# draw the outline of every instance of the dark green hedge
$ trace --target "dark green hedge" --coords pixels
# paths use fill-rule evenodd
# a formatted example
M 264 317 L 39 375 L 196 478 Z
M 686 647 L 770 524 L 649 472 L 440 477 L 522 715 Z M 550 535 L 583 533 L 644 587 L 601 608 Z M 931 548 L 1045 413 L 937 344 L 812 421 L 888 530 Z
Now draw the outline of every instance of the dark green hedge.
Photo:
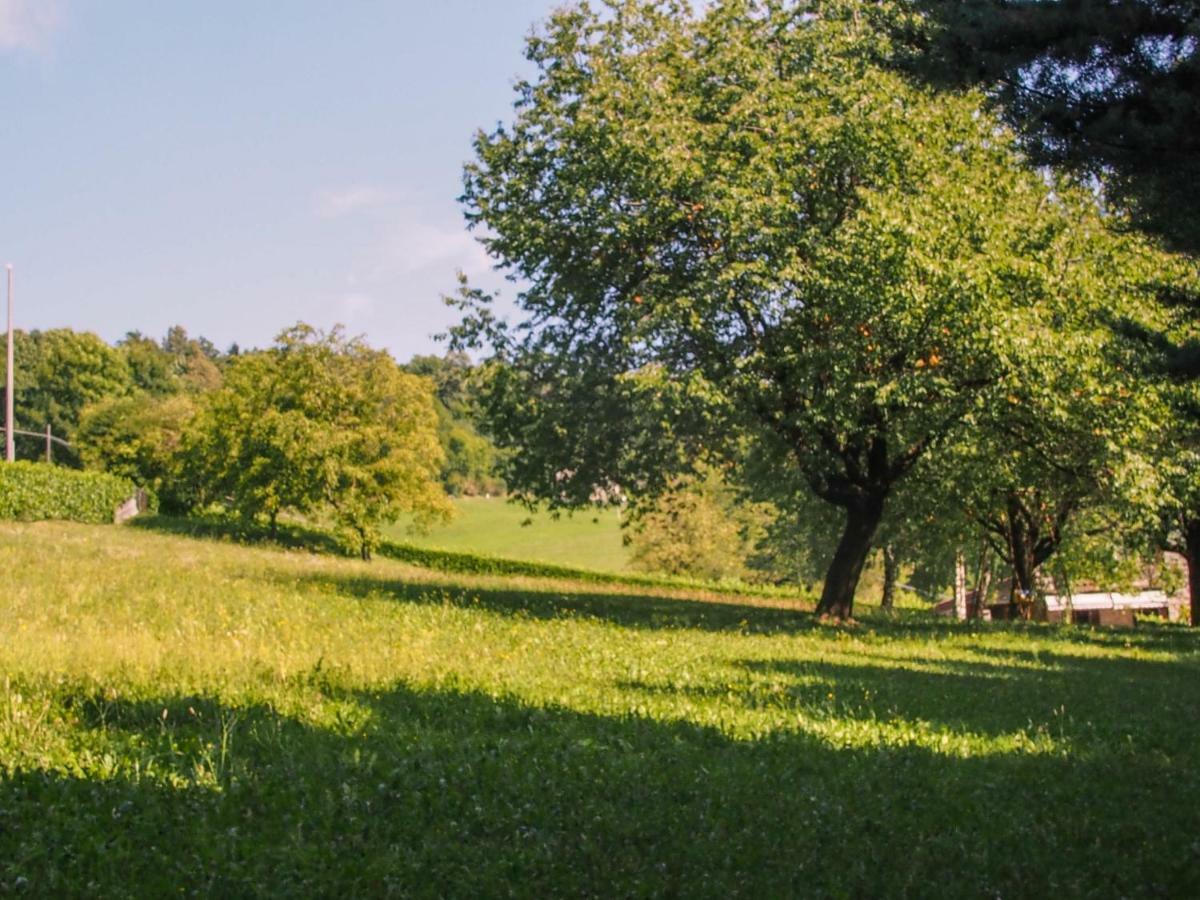
M 132 481 L 103 473 L 78 471 L 48 464 L 18 461 L 13 463 L 0 463 L 0 519 L 35 520 L 66 520 L 89 523 L 111 523 L 117 508 L 137 491 Z

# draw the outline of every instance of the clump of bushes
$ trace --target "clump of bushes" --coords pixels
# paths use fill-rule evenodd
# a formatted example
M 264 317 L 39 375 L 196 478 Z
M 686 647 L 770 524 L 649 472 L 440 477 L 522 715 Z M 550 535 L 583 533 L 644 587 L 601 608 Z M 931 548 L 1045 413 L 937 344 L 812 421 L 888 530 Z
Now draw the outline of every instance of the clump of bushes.
M 37 520 L 53 519 L 92 523 L 112 522 L 117 507 L 134 495 L 136 488 L 128 479 L 104 473 L 79 471 L 41 463 L 19 461 L 0 465 L 0 519 Z

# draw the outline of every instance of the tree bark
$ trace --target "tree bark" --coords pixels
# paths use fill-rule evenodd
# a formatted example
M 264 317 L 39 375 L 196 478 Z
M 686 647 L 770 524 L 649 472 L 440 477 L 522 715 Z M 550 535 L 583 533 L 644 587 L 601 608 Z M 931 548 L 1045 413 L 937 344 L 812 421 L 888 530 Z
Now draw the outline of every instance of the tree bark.
M 889 541 L 882 547 L 883 553 L 884 576 L 882 594 L 880 604 L 884 611 L 891 612 L 894 608 L 894 604 L 896 585 L 898 580 L 899 568 L 894 548 Z
M 1185 556 L 1188 573 L 1188 580 L 1190 599 L 1190 627 L 1200 626 L 1200 519 L 1195 519 L 1187 522 L 1185 529 Z
M 1008 539 L 1012 569 L 1012 588 L 1010 592 L 1010 618 L 1029 619 L 1033 617 L 1036 588 L 1036 570 L 1041 561 L 1038 557 L 1038 549 L 1041 542 L 1041 535 L 1036 519 L 1026 511 L 1018 497 L 1014 494 L 1009 496 L 1007 516 Z
M 852 618 L 854 595 L 874 536 L 883 515 L 884 496 L 869 496 L 865 499 L 857 500 L 848 506 L 846 524 L 827 572 L 821 597 L 816 610 L 818 614 L 840 619 Z
M 1032 615 L 1033 585 L 1033 572 L 1031 562 L 1022 551 L 1013 558 L 1013 570 L 1012 589 L 1010 596 L 1011 618 L 1029 619 Z

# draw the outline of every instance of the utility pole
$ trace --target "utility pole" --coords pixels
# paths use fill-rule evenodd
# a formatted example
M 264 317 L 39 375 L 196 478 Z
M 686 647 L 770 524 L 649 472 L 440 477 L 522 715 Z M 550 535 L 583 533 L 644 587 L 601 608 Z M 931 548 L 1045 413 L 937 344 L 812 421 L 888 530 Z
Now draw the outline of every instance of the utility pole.
M 6 461 L 12 463 L 15 459 L 14 408 L 14 346 L 13 323 L 13 265 L 9 263 L 6 267 L 7 273 L 7 292 L 8 296 L 7 317 L 7 362 L 5 426 Z

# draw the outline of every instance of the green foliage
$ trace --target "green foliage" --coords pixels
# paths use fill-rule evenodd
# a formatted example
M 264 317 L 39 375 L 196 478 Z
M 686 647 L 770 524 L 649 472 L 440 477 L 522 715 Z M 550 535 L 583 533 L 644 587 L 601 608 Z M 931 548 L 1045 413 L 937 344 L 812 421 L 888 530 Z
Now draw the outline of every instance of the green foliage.
M 1157 520 L 1151 523 L 1151 536 L 1155 545 L 1181 553 L 1186 560 L 1191 594 L 1191 621 L 1200 624 L 1200 381 L 1169 366 L 1167 372 L 1153 362 L 1147 366 L 1144 360 L 1139 370 L 1145 376 L 1153 379 L 1159 388 L 1166 410 L 1151 450 L 1161 489 L 1156 497 Z M 1200 347 L 1200 321 L 1188 310 L 1172 308 L 1165 339 L 1185 346 Z M 1194 293 L 1200 287 L 1194 279 L 1189 289 Z
M 924 14 L 906 19 L 906 42 L 913 52 L 909 61 L 939 84 L 987 86 L 1009 120 L 1022 131 L 1035 162 L 1061 166 L 1102 178 L 1110 199 L 1132 211 L 1136 223 L 1192 254 L 1200 249 L 1200 106 L 1196 101 L 1200 64 L 1194 4 L 1139 0 L 1081 0 L 1071 3 L 1030 0 L 921 0 L 914 6 Z
M 659 497 L 646 509 L 640 510 L 632 520 L 627 537 L 632 548 L 631 565 L 639 570 L 717 581 L 724 579 L 750 580 L 760 574 L 751 569 L 750 562 L 771 518 L 771 511 L 763 505 L 746 503 L 738 495 L 736 489 L 722 478 L 718 470 L 710 469 L 699 477 L 678 483 L 675 488 Z
M 221 386 L 221 366 L 228 361 L 205 337 L 191 338 L 182 326 L 172 326 L 161 343 L 162 351 L 170 358 L 173 372 L 187 390 L 195 392 L 209 391 Z
M 519 448 L 509 485 L 552 502 L 583 503 L 600 487 L 619 485 L 634 496 L 655 493 L 706 453 L 735 459 L 747 444 L 760 448 L 768 488 L 809 491 L 843 511 L 846 523 L 825 580 L 824 609 L 838 616 L 851 614 L 854 588 L 889 497 L 923 458 L 953 439 L 1063 345 L 1055 334 L 1096 313 L 1108 296 L 1095 288 L 1112 274 L 1104 224 L 1084 193 L 1028 170 L 1009 135 L 980 109 L 981 95 L 925 91 L 875 61 L 889 54 L 888 38 L 851 3 L 823 2 L 801 15 L 789 4 L 729 2 L 692 18 L 671 4 L 625 3 L 603 16 L 584 7 L 560 11 L 527 45 L 537 76 L 518 85 L 513 121 L 476 139 L 476 160 L 466 168 L 465 213 L 501 265 L 528 285 L 518 299 L 527 319 L 515 333 L 498 327 L 487 308 L 457 332 L 463 339 L 487 334 L 497 351 L 489 401 L 489 427 L 503 447 Z
M 499 461 L 494 444 L 478 431 L 477 383 L 482 374 L 479 368 L 472 366 L 466 354 L 450 352 L 443 357 L 431 356 L 415 356 L 403 367 L 406 372 L 430 379 L 435 385 L 435 403 L 438 419 L 438 437 L 445 457 L 441 477 L 444 488 L 452 496 L 490 496 L 504 493 L 504 484 L 498 473 Z
M 373 350 L 357 339 L 347 339 L 338 331 L 322 333 L 302 324 L 283 332 L 271 350 L 241 355 L 231 364 L 223 387 L 209 394 L 186 439 L 184 478 L 193 487 L 195 508 L 215 501 L 226 502 L 246 520 L 264 516 L 274 528 L 282 512 L 329 514 L 337 521 L 348 547 L 367 558 L 379 539 L 378 526 L 407 511 L 422 525 L 449 515 L 450 507 L 436 480 L 442 458 L 436 435 L 431 385 L 425 380 L 402 372 L 386 352 Z
M 116 508 L 135 494 L 134 484 L 127 479 L 102 473 L 77 471 L 47 464 L 20 461 L 0 466 L 0 519 L 14 519 L 26 521 L 47 520 L 66 520 L 87 523 L 112 523 Z
M 152 490 L 169 511 L 182 511 L 186 506 L 186 497 L 178 495 L 181 461 L 179 456 L 184 435 L 196 411 L 195 400 L 184 394 L 157 396 L 147 392 L 104 400 L 85 408 L 76 438 L 77 450 L 85 467 L 124 477 Z
M 69 441 L 73 438 L 83 410 L 90 404 L 109 398 L 127 395 L 133 386 L 129 368 L 123 355 L 93 334 L 63 329 L 53 329 L 43 332 L 17 333 L 14 350 L 15 362 L 14 408 L 17 427 L 32 431 L 41 431 L 49 423 L 55 436 Z M 22 455 L 37 459 L 39 448 L 35 441 L 17 442 Z M 75 454 L 67 454 L 70 460 L 75 463 Z
M 173 326 L 161 342 L 156 342 L 138 332 L 130 332 L 118 344 L 118 348 L 124 355 L 130 369 L 135 387 L 152 395 L 165 395 L 185 392 L 197 393 L 215 389 L 221 382 L 221 366 L 226 361 L 206 338 L 190 338 L 183 326 Z
M 958 625 L 907 616 L 832 629 L 785 605 L 699 602 L 692 593 L 426 571 L 386 559 L 375 563 L 190 540 L 132 529 L 0 524 L 0 619 L 11 638 L 0 644 L 0 884 L 27 895 L 416 896 L 660 896 L 1195 897 L 1200 885 L 1191 835 L 1200 798 L 1200 643 L 1185 629 L 1148 625 L 1123 633 L 1100 629 Z
M 172 355 L 168 353 L 155 341 L 142 335 L 138 332 L 130 332 L 118 344 L 119 350 L 123 353 L 131 374 L 131 379 L 136 389 L 156 396 L 168 395 L 178 393 L 182 388 Z

